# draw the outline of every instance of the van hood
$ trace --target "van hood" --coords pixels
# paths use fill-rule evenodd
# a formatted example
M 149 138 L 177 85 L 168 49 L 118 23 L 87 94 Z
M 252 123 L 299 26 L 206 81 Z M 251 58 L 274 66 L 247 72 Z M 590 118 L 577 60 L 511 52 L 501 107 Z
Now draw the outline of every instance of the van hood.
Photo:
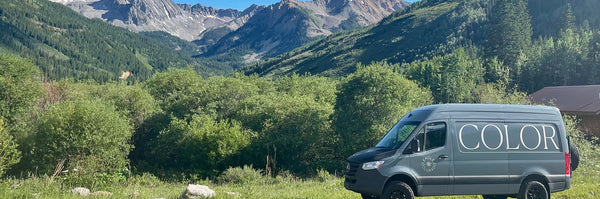
M 371 147 L 371 148 L 358 152 L 350 156 L 347 160 L 350 162 L 363 163 L 367 162 L 376 161 L 389 157 L 395 154 L 397 149 L 389 148 Z

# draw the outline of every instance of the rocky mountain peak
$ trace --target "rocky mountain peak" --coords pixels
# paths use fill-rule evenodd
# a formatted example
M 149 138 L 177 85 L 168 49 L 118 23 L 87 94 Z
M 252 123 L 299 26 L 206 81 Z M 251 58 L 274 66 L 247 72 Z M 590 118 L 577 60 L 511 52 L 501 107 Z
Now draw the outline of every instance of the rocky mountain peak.
M 232 9 L 218 9 L 204 6 L 199 4 L 195 5 L 176 4 L 171 0 L 49 0 L 51 1 L 64 4 L 83 15 L 89 18 L 99 18 L 118 26 L 123 27 L 135 32 L 146 31 L 163 31 L 186 40 L 191 41 L 201 39 L 205 30 L 221 27 L 225 27 L 231 30 L 237 29 L 262 7 L 258 6 L 252 6 L 243 12 Z
M 137 25 L 140 25 L 142 23 L 147 23 L 150 21 L 156 21 L 171 20 L 184 15 L 182 9 L 176 4 L 170 0 L 130 0 L 131 6 L 129 14 L 130 18 L 137 19 Z M 115 0 L 118 1 L 127 1 L 125 0 Z
M 252 14 L 252 15 L 257 12 L 257 11 L 262 9 L 266 7 L 265 6 L 261 6 L 254 4 L 251 5 L 251 6 L 247 8 L 243 11 L 242 10 L 242 15 L 247 15 Z
M 224 53 L 233 48 L 240 46 L 250 47 L 254 52 L 244 56 L 252 59 L 246 59 L 246 63 L 251 63 L 262 57 L 269 57 L 276 56 L 315 39 L 340 31 L 360 28 L 367 25 L 375 23 L 397 10 L 404 8 L 410 4 L 402 0 L 316 0 L 310 1 L 282 0 L 281 2 L 271 5 L 257 13 L 242 27 L 224 37 L 210 50 L 208 54 L 215 54 Z

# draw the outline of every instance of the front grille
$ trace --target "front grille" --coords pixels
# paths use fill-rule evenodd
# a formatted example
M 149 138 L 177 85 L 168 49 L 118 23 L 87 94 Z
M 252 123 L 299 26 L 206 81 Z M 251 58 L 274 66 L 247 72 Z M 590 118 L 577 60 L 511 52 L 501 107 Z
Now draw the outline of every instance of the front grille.
M 360 165 L 359 163 L 348 162 L 347 165 L 345 172 L 345 181 L 349 183 L 356 183 L 356 176 L 355 176 L 358 169 L 359 169 Z

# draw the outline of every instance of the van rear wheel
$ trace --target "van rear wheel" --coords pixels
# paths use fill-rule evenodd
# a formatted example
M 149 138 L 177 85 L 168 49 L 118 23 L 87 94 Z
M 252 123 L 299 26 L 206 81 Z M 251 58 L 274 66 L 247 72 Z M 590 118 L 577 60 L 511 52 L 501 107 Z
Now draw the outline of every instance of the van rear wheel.
M 414 193 L 411 187 L 407 184 L 403 182 L 395 181 L 389 182 L 385 189 L 383 195 L 382 199 L 413 199 L 414 197 Z
M 520 199 L 549 199 L 549 193 L 546 188 L 545 185 L 540 182 L 534 180 L 524 183 L 521 187 L 517 198 Z

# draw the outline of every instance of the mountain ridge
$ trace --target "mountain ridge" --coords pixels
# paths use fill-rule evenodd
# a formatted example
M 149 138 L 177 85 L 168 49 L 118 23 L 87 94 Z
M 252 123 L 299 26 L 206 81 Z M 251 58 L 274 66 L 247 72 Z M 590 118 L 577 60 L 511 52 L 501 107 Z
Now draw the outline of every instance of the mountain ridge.
M 99 18 L 111 23 L 116 26 L 123 27 L 135 32 L 140 32 L 163 31 L 188 41 L 198 40 L 202 38 L 202 33 L 209 29 L 217 27 L 226 27 L 234 30 L 241 26 L 250 15 L 264 7 L 254 5 L 243 11 L 231 9 L 219 9 L 198 5 L 177 4 L 170 0 L 50 0 L 67 6 L 86 17 L 91 18 Z
M 232 49 L 244 49 L 245 54 L 236 56 L 243 56 L 246 63 L 252 63 L 264 58 L 273 57 L 291 50 L 312 41 L 341 31 L 357 29 L 377 22 L 398 9 L 402 9 L 410 4 L 406 1 L 400 0 L 319 0 L 307 1 L 285 0 L 269 6 L 253 15 L 244 26 L 224 36 L 211 48 L 205 56 L 212 56 L 218 54 L 230 53 Z

